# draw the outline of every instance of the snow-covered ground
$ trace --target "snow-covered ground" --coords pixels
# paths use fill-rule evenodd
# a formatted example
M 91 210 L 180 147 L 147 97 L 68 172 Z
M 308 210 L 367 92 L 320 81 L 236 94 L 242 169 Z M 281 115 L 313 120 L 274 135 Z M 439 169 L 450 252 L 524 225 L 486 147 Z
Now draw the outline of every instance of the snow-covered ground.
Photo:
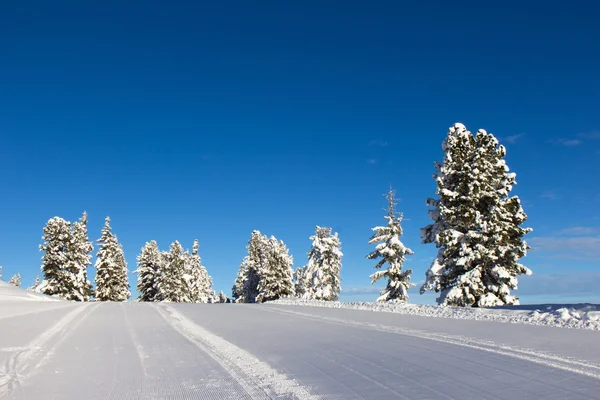
M 510 306 L 487 308 L 471 308 L 403 303 L 343 302 L 332 302 L 292 299 L 283 299 L 272 302 L 270 304 L 299 305 L 318 307 L 337 308 L 396 313 L 407 315 L 416 315 L 420 316 L 478 320 L 508 323 L 515 323 L 594 330 L 600 330 L 600 305 L 588 304 L 575 304 L 571 305 L 557 304 Z
M 430 318 L 414 315 L 291 305 L 100 303 L 77 304 L 61 301 L 33 301 L 30 293 L 0 284 L 0 399 L 223 399 L 458 399 L 600 399 L 600 333 L 596 331 L 459 319 Z

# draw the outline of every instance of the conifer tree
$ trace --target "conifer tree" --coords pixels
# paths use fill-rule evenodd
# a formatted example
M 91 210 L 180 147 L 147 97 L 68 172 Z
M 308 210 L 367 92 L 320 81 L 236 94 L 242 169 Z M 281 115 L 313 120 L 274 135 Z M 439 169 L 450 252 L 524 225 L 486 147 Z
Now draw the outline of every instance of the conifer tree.
M 137 285 L 137 290 L 139 294 L 138 300 L 144 302 L 151 302 L 156 301 L 158 278 L 162 265 L 163 260 L 156 241 L 153 241 L 146 243 L 137 259 L 138 267 L 135 272 L 138 274 Z
M 436 163 L 436 177 L 438 199 L 428 199 L 426 203 L 434 208 L 428 211 L 433 223 L 422 229 L 423 243 L 435 243 L 439 252 L 426 274 L 426 281 L 420 291 L 432 290 L 440 293 L 437 303 L 458 306 L 489 306 L 518 304 L 518 298 L 509 292 L 518 286 L 517 276 L 521 274 L 531 274 L 530 270 L 517 261 L 525 255 L 529 247 L 522 237 L 532 229 L 520 227 L 527 219 L 517 196 L 509 197 L 512 186 L 516 184 L 515 173 L 510 173 L 505 161 L 506 151 L 492 134 L 480 129 L 474 137 L 461 123 L 452 125 L 443 146 L 445 156 L 443 164 Z
M 310 238 L 313 242 L 312 247 L 308 254 L 308 263 L 305 268 L 304 285 L 304 299 L 316 300 L 335 301 L 339 299 L 339 294 L 341 290 L 341 284 L 340 271 L 342 266 L 341 261 L 343 254 L 341 251 L 341 243 L 337 233 L 333 234 L 331 228 L 317 226 L 315 235 Z
M 17 287 L 20 287 L 21 283 L 21 278 L 20 273 L 16 273 L 10 280 L 9 283 L 12 284 Z
M 279 241 L 273 236 L 272 236 L 264 242 L 265 263 L 259 266 L 259 273 L 258 294 L 256 298 L 256 302 L 260 303 L 294 295 L 293 271 L 292 269 L 293 259 L 283 241 Z
M 27 289 L 30 291 L 37 292 L 40 285 L 40 279 L 39 275 L 36 275 L 36 278 L 32 286 Z
M 91 242 L 88 238 L 87 223 L 87 213 L 84 211 L 81 219 L 73 224 L 71 232 L 72 236 L 67 249 L 68 257 L 68 262 L 66 266 L 66 270 L 71 278 L 69 284 L 70 289 L 68 299 L 76 301 L 89 301 L 92 293 L 92 284 L 87 278 L 87 267 L 91 265 L 93 246 Z
M 229 303 L 231 302 L 229 298 L 225 295 L 223 291 L 220 291 L 216 299 L 219 300 L 216 302 L 221 303 Z
M 117 237 L 111 231 L 110 218 L 106 217 L 105 224 L 102 230 L 102 235 L 99 241 L 99 249 L 95 265 L 96 271 L 95 281 L 96 287 L 94 294 L 96 301 L 110 301 L 119 302 L 126 301 L 130 296 L 126 262 L 121 244 L 119 244 Z
M 39 249 L 44 252 L 42 259 L 41 271 L 43 275 L 43 279 L 38 289 L 40 293 L 65 299 L 71 298 L 71 282 L 76 278 L 65 268 L 69 261 L 69 253 L 70 243 L 72 239 L 71 230 L 71 224 L 60 217 L 53 217 L 47 223 L 43 229 L 44 234 L 42 238 L 44 242 Z
M 169 253 L 163 253 L 164 260 L 164 264 L 158 276 L 157 295 L 159 301 L 170 302 L 190 302 L 187 291 L 188 285 L 187 281 L 190 277 L 186 273 L 186 257 L 183 248 L 179 242 L 176 241 L 171 244 Z
M 304 295 L 306 291 L 304 286 L 305 282 L 305 274 L 306 266 L 302 267 L 299 267 L 295 269 L 294 276 L 295 297 L 300 298 L 304 297 Z
M 247 246 L 248 254 L 243 260 L 238 273 L 233 289 L 233 296 L 236 302 L 241 303 L 254 303 L 259 293 L 258 286 L 260 279 L 259 271 L 262 265 L 265 265 L 267 261 L 265 247 L 266 238 L 258 230 L 253 231 L 249 242 Z
M 368 244 L 373 244 L 377 243 L 376 249 L 367 256 L 368 260 L 380 259 L 374 268 L 379 270 L 370 276 L 373 284 L 380 279 L 387 279 L 387 284 L 385 289 L 381 293 L 378 302 L 393 301 L 399 301 L 403 302 L 408 300 L 408 289 L 415 285 L 410 282 L 411 270 L 402 271 L 403 264 L 407 255 L 412 255 L 413 253 L 410 249 L 404 246 L 400 239 L 402 232 L 401 224 L 402 218 L 401 214 L 396 213 L 395 209 L 396 203 L 394 190 L 390 188 L 390 190 L 386 196 L 388 203 L 388 215 L 384 217 L 387 221 L 387 226 L 379 226 L 372 229 L 374 232 Z M 382 269 L 385 264 L 387 264 L 387 269 Z
M 193 243 L 192 253 L 188 260 L 189 265 L 188 269 L 191 275 L 190 288 L 192 295 L 190 301 L 200 303 L 208 303 L 214 296 L 212 285 L 212 279 L 209 275 L 206 269 L 202 264 L 199 252 L 199 244 L 197 238 Z

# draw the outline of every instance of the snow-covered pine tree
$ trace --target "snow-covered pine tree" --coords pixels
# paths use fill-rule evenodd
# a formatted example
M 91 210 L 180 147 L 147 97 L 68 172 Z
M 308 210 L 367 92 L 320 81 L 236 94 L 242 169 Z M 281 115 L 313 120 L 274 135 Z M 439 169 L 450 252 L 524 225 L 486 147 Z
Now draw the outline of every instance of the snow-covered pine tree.
M 248 252 L 241 265 L 233 289 L 233 296 L 236 302 L 241 303 L 254 303 L 259 293 L 258 286 L 260 279 L 259 271 L 262 265 L 265 265 L 267 261 L 265 249 L 265 243 L 268 239 L 256 230 L 252 232 L 247 248 Z
M 21 278 L 20 273 L 16 273 L 9 281 L 9 283 L 12 284 L 17 287 L 20 287 L 21 283 Z
M 93 246 L 91 242 L 88 238 L 87 221 L 87 213 L 84 211 L 81 219 L 73 224 L 71 233 L 72 237 L 67 248 L 68 256 L 68 261 L 66 268 L 72 278 L 70 285 L 68 300 L 81 301 L 89 301 L 92 293 L 92 284 L 87 278 L 87 267 L 91 265 Z
M 129 288 L 127 270 L 127 266 L 122 247 L 117 238 L 111 231 L 110 218 L 106 217 L 105 224 L 102 230 L 102 237 L 98 240 L 99 248 L 95 265 L 96 271 L 95 281 L 96 287 L 94 294 L 96 301 L 110 301 L 119 302 L 126 301 L 131 295 Z
M 187 279 L 192 278 L 187 276 L 186 271 L 186 257 L 183 248 L 179 242 L 176 241 L 171 244 L 169 253 L 164 253 L 164 265 L 158 276 L 158 283 L 157 288 L 158 290 L 157 297 L 159 301 L 170 302 L 184 302 L 189 301 L 187 290 Z
M 306 266 L 302 266 L 304 267 L 299 267 L 295 270 L 294 275 L 294 287 L 295 297 L 300 298 L 302 298 L 306 292 L 304 287 Z
M 256 298 L 256 302 L 260 303 L 286 297 L 294 296 L 293 270 L 292 269 L 293 259 L 283 241 L 278 241 L 273 235 L 263 243 L 266 254 L 266 263 L 260 265 L 259 273 L 258 294 Z
M 137 285 L 137 290 L 139 294 L 138 301 L 147 302 L 151 302 L 156 301 L 158 275 L 161 269 L 163 260 L 156 241 L 152 240 L 151 242 L 147 242 L 144 247 L 142 247 L 141 252 L 137 259 L 137 263 L 138 267 L 135 272 L 138 274 Z
M 209 303 L 214 296 L 212 285 L 212 279 L 209 275 L 206 269 L 202 264 L 199 252 L 199 244 L 197 238 L 194 242 L 191 256 L 189 260 L 189 267 L 192 278 L 191 280 L 192 284 L 193 295 L 191 299 L 192 302 L 203 303 Z
M 53 217 L 47 223 L 43 229 L 44 234 L 42 238 L 44 242 L 40 247 L 40 250 L 45 253 L 42 257 L 41 271 L 43 275 L 43 279 L 38 289 L 40 293 L 65 299 L 71 297 L 71 283 L 75 278 L 65 268 L 69 260 L 68 250 L 72 239 L 71 230 L 71 224 L 60 217 Z
M 303 286 L 305 291 L 304 296 L 305 299 L 316 300 L 335 301 L 339 299 L 339 294 L 341 290 L 341 282 L 340 273 L 342 264 L 341 261 L 343 254 L 341 251 L 341 243 L 337 233 L 332 234 L 332 228 L 316 226 L 315 235 L 309 239 L 313 240 L 312 247 L 308 254 L 308 263 L 306 267 Z
M 458 306 L 489 306 L 518 304 L 518 298 L 510 294 L 510 289 L 517 289 L 517 274 L 531 274 L 530 270 L 517 261 L 525 255 L 529 247 L 522 237 L 532 230 L 520 226 L 527 218 L 517 197 L 508 197 L 512 187 L 516 183 L 515 174 L 510 172 L 504 159 L 506 152 L 494 136 L 480 129 L 475 137 L 460 123 L 452 125 L 443 146 L 445 156 L 443 164 L 436 163 L 436 177 L 438 199 L 428 199 L 426 203 L 434 208 L 428 211 L 434 223 L 422 229 L 421 234 L 424 243 L 435 243 L 439 252 L 426 274 L 426 281 L 420 291 L 432 290 L 440 293 L 437 303 Z
M 218 302 L 221 303 L 230 303 L 230 299 L 222 292 L 224 291 L 220 291 L 218 295 Z
M 39 275 L 36 275 L 36 278 L 32 286 L 27 289 L 27 290 L 35 292 L 37 292 L 40 285 L 40 279 Z
M 374 268 L 378 270 L 370 276 L 373 284 L 380 279 L 387 279 L 387 284 L 385 289 L 381 293 L 378 302 L 395 301 L 404 302 L 408 300 L 408 289 L 415 285 L 409 281 L 412 273 L 410 269 L 403 271 L 402 268 L 407 255 L 411 255 L 414 253 L 400 241 L 402 230 L 401 224 L 402 216 L 395 211 L 396 202 L 395 197 L 395 192 L 391 187 L 386 196 L 388 203 L 388 215 L 384 217 L 387 221 L 387 226 L 378 226 L 372 229 L 374 232 L 368 244 L 376 244 L 376 249 L 367 256 L 368 260 L 380 259 Z M 381 268 L 387 264 L 387 269 Z

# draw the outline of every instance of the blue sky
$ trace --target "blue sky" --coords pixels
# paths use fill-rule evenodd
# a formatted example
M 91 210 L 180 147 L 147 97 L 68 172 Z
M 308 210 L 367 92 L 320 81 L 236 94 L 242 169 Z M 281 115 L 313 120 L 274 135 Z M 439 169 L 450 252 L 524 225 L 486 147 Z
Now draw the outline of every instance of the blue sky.
M 498 136 L 508 149 L 507 161 L 519 181 L 513 192 L 521 197 L 533 231 L 527 239 L 536 249 L 523 261 L 535 274 L 523 280 L 518 294 L 524 302 L 600 302 L 600 189 L 597 173 L 600 162 L 600 62 L 598 5 L 593 2 L 496 3 L 338 2 L 319 1 L 199 2 L 59 2 L 15 1 L 0 4 L 0 155 L 1 193 L 0 260 L 6 279 L 19 270 L 28 286 L 39 272 L 42 226 L 55 215 L 72 221 L 88 210 L 90 236 L 97 240 L 106 215 L 124 247 L 130 271 L 144 242 L 155 239 L 165 251 L 175 239 L 190 249 L 194 238 L 199 238 L 201 255 L 218 289 L 229 292 L 253 228 L 286 241 L 299 267 L 305 263 L 315 225 L 330 226 L 340 234 L 344 253 L 342 274 L 343 300 L 374 300 L 377 295 L 368 278 L 374 264 L 365 259 L 371 227 L 383 223 L 384 193 L 391 184 L 401 197 L 399 208 L 405 216 L 403 241 L 416 252 L 406 265 L 414 270 L 413 281 L 420 282 L 435 253 L 433 245 L 420 245 L 419 229 L 429 223 L 425 199 L 435 193 L 433 161 L 442 159 L 441 144 L 451 123 L 462 121 L 472 132 L 482 127 Z M 415 290 L 411 302 L 433 302 L 433 295 L 419 296 Z

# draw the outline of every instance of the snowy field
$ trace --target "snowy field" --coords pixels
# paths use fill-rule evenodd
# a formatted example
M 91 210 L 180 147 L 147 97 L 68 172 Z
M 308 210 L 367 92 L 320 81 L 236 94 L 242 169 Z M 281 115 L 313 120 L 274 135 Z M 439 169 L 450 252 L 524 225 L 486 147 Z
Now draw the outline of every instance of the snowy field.
M 441 318 L 347 309 L 275 304 L 256 305 L 214 304 L 89 303 L 83 304 L 55 301 L 0 283 L 0 399 L 9 399 L 355 399 L 600 399 L 600 332 L 586 329 L 572 329 L 465 319 Z

